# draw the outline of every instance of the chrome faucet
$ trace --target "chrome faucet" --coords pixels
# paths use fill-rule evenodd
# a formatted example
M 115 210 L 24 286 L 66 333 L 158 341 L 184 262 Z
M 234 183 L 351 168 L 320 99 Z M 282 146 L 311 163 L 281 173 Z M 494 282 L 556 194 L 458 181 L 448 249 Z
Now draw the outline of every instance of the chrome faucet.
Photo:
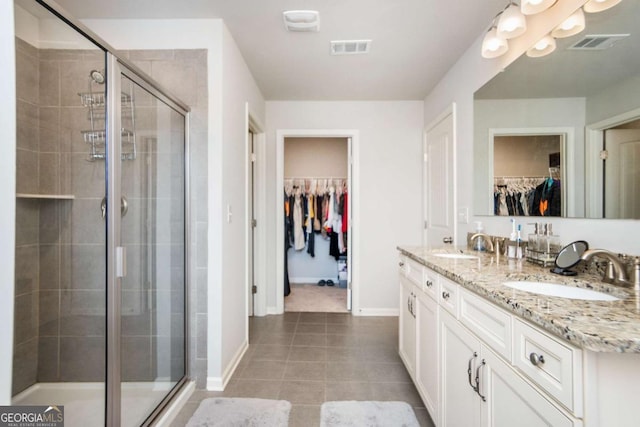
M 633 277 L 630 281 L 626 268 L 624 264 L 617 255 L 607 250 L 601 249 L 591 249 L 584 252 L 580 259 L 588 262 L 593 256 L 597 256 L 606 259 L 608 262 L 606 270 L 602 280 L 606 283 L 615 283 L 632 286 L 636 290 L 640 290 L 640 260 L 635 257 L 634 264 L 634 272 Z
M 470 238 L 470 243 L 473 248 L 473 243 L 475 239 L 480 238 L 484 239 L 486 246 L 488 252 L 494 252 L 494 246 L 490 236 L 486 234 L 482 233 L 475 233 L 477 234 L 473 234 Z

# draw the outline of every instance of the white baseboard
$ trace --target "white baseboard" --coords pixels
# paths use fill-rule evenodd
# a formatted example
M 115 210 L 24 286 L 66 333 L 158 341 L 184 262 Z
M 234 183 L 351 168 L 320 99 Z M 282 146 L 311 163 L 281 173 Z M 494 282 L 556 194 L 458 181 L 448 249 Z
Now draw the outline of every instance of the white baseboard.
M 195 382 L 190 380 L 174 398 L 171 404 L 155 422 L 154 426 L 159 427 L 169 427 L 187 402 L 189 398 L 195 390 Z
M 248 349 L 248 341 L 245 341 L 241 347 L 238 350 L 224 371 L 221 377 L 207 377 L 207 383 L 206 388 L 210 391 L 224 391 L 225 388 L 236 369 L 242 358 Z
M 395 316 L 395 317 L 399 316 L 399 308 L 360 308 L 358 311 L 353 313 L 353 315 L 358 316 Z
M 283 314 L 283 312 L 278 310 L 277 307 L 267 307 L 267 315 L 276 315 Z

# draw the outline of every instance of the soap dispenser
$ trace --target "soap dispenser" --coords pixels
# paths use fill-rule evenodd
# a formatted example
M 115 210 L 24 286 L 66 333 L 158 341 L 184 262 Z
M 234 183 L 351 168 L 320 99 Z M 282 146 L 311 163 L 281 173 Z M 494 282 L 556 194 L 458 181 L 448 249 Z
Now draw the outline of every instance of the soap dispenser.
M 474 243 L 473 250 L 478 251 L 485 251 L 486 249 L 484 239 L 480 237 L 479 237 L 477 238 L 476 238 Z M 475 232 L 476 234 L 485 232 L 481 221 L 477 221 L 475 222 L 476 226 Z

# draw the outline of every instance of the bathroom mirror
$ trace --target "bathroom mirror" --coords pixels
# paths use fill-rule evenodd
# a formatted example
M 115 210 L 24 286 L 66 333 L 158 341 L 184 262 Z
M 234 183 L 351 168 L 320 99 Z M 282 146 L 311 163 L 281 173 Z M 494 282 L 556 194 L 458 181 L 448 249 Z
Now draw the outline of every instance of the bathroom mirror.
M 555 268 L 551 269 L 551 272 L 556 274 L 568 276 L 573 276 L 577 274 L 569 269 L 580 262 L 581 257 L 588 248 L 588 243 L 585 241 L 575 241 L 561 249 L 556 258 L 555 263 Z
M 532 215 L 536 213 L 501 210 L 498 190 L 522 194 L 535 188 L 546 180 L 556 180 L 561 190 L 558 201 L 560 207 L 554 216 L 585 218 L 640 219 L 640 94 L 640 1 L 624 0 L 613 8 L 600 13 L 586 14 L 586 29 L 580 34 L 557 40 L 557 50 L 546 56 L 532 59 L 524 54 L 477 91 L 474 96 L 474 210 L 476 215 Z

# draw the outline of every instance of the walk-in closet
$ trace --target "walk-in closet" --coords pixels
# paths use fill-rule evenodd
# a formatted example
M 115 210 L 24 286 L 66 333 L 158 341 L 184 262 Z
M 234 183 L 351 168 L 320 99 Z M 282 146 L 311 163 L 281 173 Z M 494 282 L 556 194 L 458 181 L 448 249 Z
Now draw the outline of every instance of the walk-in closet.
M 306 137 L 302 138 L 285 138 L 284 153 L 284 195 L 283 206 L 285 222 L 284 234 L 285 244 L 285 311 L 348 312 L 349 242 L 349 197 L 350 189 L 348 160 L 349 156 L 349 138 L 332 138 Z

